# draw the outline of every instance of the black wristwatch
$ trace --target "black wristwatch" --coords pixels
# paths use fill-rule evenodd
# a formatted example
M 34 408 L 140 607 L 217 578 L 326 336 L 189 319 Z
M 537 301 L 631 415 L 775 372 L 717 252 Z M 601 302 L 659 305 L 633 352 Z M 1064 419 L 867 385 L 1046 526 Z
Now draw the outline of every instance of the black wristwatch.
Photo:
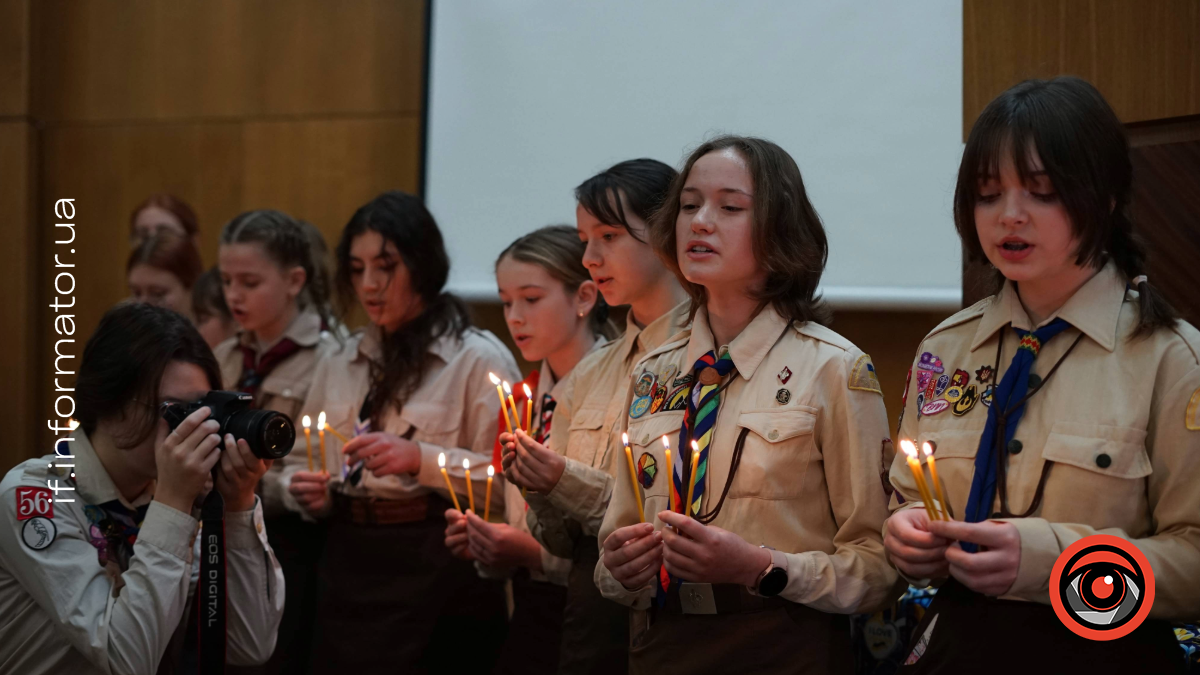
M 755 587 L 751 590 L 761 597 L 776 597 L 786 588 L 788 582 L 787 565 L 787 558 L 781 553 L 764 545 L 762 548 L 768 549 L 771 553 L 771 562 L 759 576 Z

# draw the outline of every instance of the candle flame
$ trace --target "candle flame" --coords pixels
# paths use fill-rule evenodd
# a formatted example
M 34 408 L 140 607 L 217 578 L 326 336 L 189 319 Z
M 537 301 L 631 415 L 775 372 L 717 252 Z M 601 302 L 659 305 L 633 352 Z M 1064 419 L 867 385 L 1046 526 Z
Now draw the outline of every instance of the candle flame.
M 670 447 L 669 439 L 667 435 L 663 435 L 661 441 L 662 439 L 662 443 L 665 448 L 669 449 Z
M 922 449 L 927 458 L 933 455 L 934 450 L 933 446 L 929 441 L 925 441 L 922 445 Z
M 71 431 L 75 430 L 81 424 L 73 418 L 68 418 L 68 424 Z
M 532 392 L 528 384 L 524 384 L 523 387 L 525 394 L 527 398 L 532 398 Z
M 493 373 L 489 371 L 488 376 L 493 384 L 499 386 L 501 382 L 500 378 L 499 378 Z
M 509 395 L 513 394 L 512 393 L 511 387 L 509 383 L 507 381 L 503 381 L 502 383 L 504 392 Z
M 904 439 L 900 441 L 901 449 L 910 457 L 917 457 L 917 450 L 914 444 L 910 440 Z
M 445 453 L 439 453 L 438 460 L 438 465 L 440 468 L 444 468 L 446 463 Z
M 309 415 L 304 415 L 302 419 L 302 425 L 307 429 L 311 427 L 311 419 Z
M 487 474 L 489 478 L 493 477 L 494 475 L 494 467 L 490 464 L 487 468 Z
M 321 411 L 318 416 L 318 421 L 317 423 L 318 429 L 324 429 L 326 422 L 326 413 L 323 411 Z
M 468 459 L 464 458 L 463 461 L 463 466 L 464 470 L 468 470 L 468 472 L 470 468 L 470 464 Z
M 622 432 L 622 441 L 624 446 L 628 446 L 629 442 L 627 433 Z
M 698 443 L 697 442 L 693 440 L 691 443 L 692 448 L 694 453 L 699 453 Z

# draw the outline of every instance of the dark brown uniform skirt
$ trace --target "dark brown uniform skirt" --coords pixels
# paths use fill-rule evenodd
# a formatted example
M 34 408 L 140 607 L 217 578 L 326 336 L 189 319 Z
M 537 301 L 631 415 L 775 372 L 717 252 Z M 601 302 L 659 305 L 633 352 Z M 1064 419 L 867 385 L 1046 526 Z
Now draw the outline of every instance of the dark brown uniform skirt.
M 1050 606 L 1014 600 L 1002 600 L 977 593 L 951 579 L 940 588 L 914 633 L 907 664 L 898 671 L 904 675 L 921 675 L 972 673 L 1017 673 L 1024 675 L 1043 673 L 1085 673 L 1089 675 L 1172 674 L 1185 672 L 1184 655 L 1168 622 L 1149 619 L 1125 637 L 1109 641 L 1094 641 L 1078 636 L 1065 627 Z M 913 651 L 935 617 L 938 621 L 921 647 L 919 657 Z
M 664 673 L 685 673 L 826 674 L 849 675 L 853 672 L 849 616 L 821 612 L 799 604 L 776 600 L 759 609 L 718 614 L 685 614 L 669 611 L 671 602 L 665 610 L 653 609 L 649 628 L 635 638 L 630 651 L 630 674 L 635 675 L 660 675 Z
M 594 571 L 600 556 L 596 538 L 584 536 L 576 543 L 568 583 L 566 602 L 562 619 L 562 642 L 558 673 L 562 675 L 621 675 L 629 671 L 629 611 L 627 607 L 606 599 L 601 595 L 594 582 Z
M 559 660 L 563 613 L 566 597 L 566 587 L 546 582 L 533 580 L 526 569 L 522 568 L 512 578 L 513 603 L 514 607 L 509 626 L 508 637 L 504 644 L 495 673 L 502 675 L 550 675 L 556 672 Z
M 347 514 L 336 509 L 328 531 L 325 554 L 319 566 L 317 636 L 312 673 L 343 675 L 350 673 L 490 673 L 506 636 L 507 618 L 502 581 L 480 579 L 472 563 L 453 557 L 444 545 L 445 511 L 451 504 L 432 494 L 424 521 L 392 525 L 363 525 L 354 523 Z

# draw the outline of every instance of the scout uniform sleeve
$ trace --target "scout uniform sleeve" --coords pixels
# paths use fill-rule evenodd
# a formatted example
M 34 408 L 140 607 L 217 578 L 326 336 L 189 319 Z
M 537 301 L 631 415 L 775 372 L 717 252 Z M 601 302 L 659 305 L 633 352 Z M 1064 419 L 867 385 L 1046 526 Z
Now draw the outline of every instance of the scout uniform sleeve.
M 817 435 L 833 516 L 838 528 L 833 541 L 835 552 L 811 551 L 789 554 L 789 582 L 780 597 L 824 611 L 845 614 L 872 610 L 894 600 L 897 576 L 885 558 L 880 532 L 888 514 L 887 499 L 880 476 L 883 449 L 889 434 L 883 397 L 877 383 L 856 388 L 852 376 L 859 361 L 870 358 L 856 350 L 847 351 L 840 369 L 823 369 L 830 379 L 822 389 L 827 396 Z
M 460 437 L 468 446 L 464 448 L 447 448 L 423 441 L 418 442 L 421 454 L 421 463 L 417 478 L 419 483 L 449 497 L 438 463 L 438 454 L 445 453 L 447 471 L 456 492 L 463 495 L 467 494 L 467 482 L 462 464 L 464 459 L 468 459 L 473 470 L 471 475 L 474 493 L 477 497 L 483 497 L 487 478 L 486 467 L 492 460 L 500 402 L 493 386 L 489 386 L 487 376 L 490 371 L 509 381 L 520 381 L 511 357 L 505 359 L 489 353 L 480 353 L 477 358 L 468 359 L 463 363 L 469 370 L 465 379 L 464 406 L 459 410 L 447 410 L 446 414 L 462 415 L 462 432 Z M 492 513 L 503 513 L 503 490 L 493 490 Z M 477 508 L 482 508 L 482 498 L 476 501 Z
M 554 555 L 569 558 L 573 555 L 575 543 L 582 534 L 578 523 L 572 520 L 548 501 L 545 495 L 529 492 L 525 498 L 529 508 L 525 514 L 527 526 L 534 537 L 545 550 Z
M 229 600 L 227 620 L 227 662 L 234 665 L 254 665 L 264 663 L 269 659 L 275 648 L 277 634 L 284 607 L 285 590 L 282 569 L 268 542 L 263 519 L 261 500 L 256 499 L 254 507 L 250 511 L 227 513 L 225 522 L 226 542 L 227 596 Z
M 1200 566 L 1200 368 L 1193 359 L 1185 376 L 1155 392 L 1146 442 L 1152 467 L 1147 486 L 1147 499 L 1156 533 L 1148 538 L 1133 539 L 1121 530 L 1099 530 L 1083 524 L 1053 523 L 1041 518 L 1004 519 L 1017 527 L 1021 540 L 1021 555 L 1017 578 L 1007 595 L 1049 604 L 1048 583 L 1053 565 L 1062 551 L 1081 538 L 1097 533 L 1112 534 L 1130 540 L 1146 557 L 1154 573 L 1156 593 L 1149 617 L 1168 619 L 1194 618 L 1200 611 L 1200 586 L 1195 578 Z M 1159 372 L 1173 372 L 1164 363 Z
M 197 530 L 197 520 L 157 501 L 151 503 L 140 531 L 129 568 L 120 576 L 124 584 L 117 597 L 113 597 L 113 583 L 99 564 L 96 550 L 89 542 L 80 514 L 64 507 L 51 519 L 40 519 L 54 526 L 43 535 L 51 537 L 50 543 L 35 551 L 22 536 L 22 528 L 32 520 L 17 520 L 16 485 L 0 494 L 0 560 L 41 608 L 56 620 L 58 629 L 74 649 L 103 672 L 115 674 L 154 674 L 171 638 L 184 616 L 192 562 L 192 541 Z
M 648 609 L 655 592 L 653 580 L 641 589 L 629 590 L 613 577 L 604 564 L 604 542 L 607 537 L 621 527 L 637 524 L 640 520 L 636 500 L 640 497 L 635 495 L 630 481 L 613 481 L 612 496 L 599 529 L 598 544 L 601 554 L 595 570 L 594 580 L 603 597 L 635 609 Z M 661 522 L 655 519 L 656 525 L 661 526 Z
M 564 412 L 561 401 L 556 411 L 558 434 L 551 433 L 551 448 L 566 458 L 566 466 L 557 484 L 546 496 L 547 503 L 561 511 L 566 517 L 581 523 L 584 536 L 593 537 L 597 535 L 612 493 L 612 480 L 608 474 L 567 456 L 570 424 L 575 409 L 572 401 Z M 568 376 L 569 384 L 562 389 L 567 395 L 563 398 L 569 401 L 574 393 L 574 378 Z M 597 453 L 603 453 L 603 448 L 598 448 Z

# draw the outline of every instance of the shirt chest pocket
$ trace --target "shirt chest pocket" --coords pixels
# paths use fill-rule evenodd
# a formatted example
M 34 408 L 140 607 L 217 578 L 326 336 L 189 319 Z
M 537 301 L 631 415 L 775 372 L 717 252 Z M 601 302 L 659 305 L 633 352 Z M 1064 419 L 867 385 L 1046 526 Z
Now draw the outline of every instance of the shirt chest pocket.
M 647 416 L 631 423 L 628 430 L 631 454 L 640 488 L 647 498 L 662 497 L 662 502 L 653 504 L 653 508 L 666 508 L 666 501 L 672 469 L 666 465 L 665 454 L 662 437 L 666 436 L 671 443 L 673 464 L 679 461 L 676 450 L 684 416 L 682 411 L 668 411 Z M 617 480 L 630 481 L 628 459 L 622 456 L 619 464 L 613 463 L 618 468 Z M 690 449 L 684 459 L 690 462 Z
M 1043 448 L 1043 459 L 1055 463 L 1047 478 L 1044 496 L 1043 516 L 1049 519 L 1086 523 L 1102 528 L 1114 526 L 1129 527 L 1125 523 L 1146 510 L 1144 478 L 1153 472 L 1145 447 L 1146 431 L 1138 428 L 1068 422 L 1056 422 Z
M 800 497 L 804 489 L 806 473 L 814 462 L 819 461 L 819 454 L 815 446 L 814 433 L 818 417 L 817 409 L 799 405 L 794 405 L 785 410 L 746 411 L 737 416 L 738 436 L 745 436 L 741 459 L 729 493 L 731 498 L 746 497 L 765 499 L 791 499 Z M 710 489 L 722 490 L 724 486 L 714 486 L 710 483 Z M 732 453 L 733 447 L 726 451 Z
M 262 408 L 278 411 L 292 418 L 294 423 L 299 424 L 297 417 L 307 397 L 311 382 L 311 378 L 300 378 L 268 377 L 261 385 L 259 397 Z
M 398 424 L 391 431 L 396 434 L 413 440 L 422 441 L 445 447 L 459 447 L 458 438 L 462 421 L 461 414 L 454 414 L 460 407 L 449 403 L 435 402 L 407 402 L 399 415 Z
M 605 410 L 601 408 L 586 408 L 576 411 L 567 426 L 566 456 L 589 466 L 594 466 L 598 456 L 602 456 L 602 449 L 607 443 L 608 429 L 604 427 Z

